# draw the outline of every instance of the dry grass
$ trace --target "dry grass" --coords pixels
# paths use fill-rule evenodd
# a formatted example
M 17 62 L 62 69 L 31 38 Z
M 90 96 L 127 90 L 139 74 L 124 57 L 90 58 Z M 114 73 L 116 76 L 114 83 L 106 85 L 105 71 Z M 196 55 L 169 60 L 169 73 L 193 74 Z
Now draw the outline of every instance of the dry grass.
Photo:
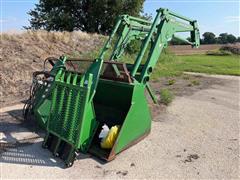
M 104 37 L 96 34 L 89 34 L 82 32 L 77 31 L 72 33 L 68 32 L 58 32 L 36 31 L 26 31 L 21 33 L 5 33 L 1 34 L 0 45 L 0 64 L 1 62 L 0 71 L 0 82 L 1 86 L 0 91 L 0 96 L 6 97 L 9 96 L 15 96 L 21 98 L 25 96 L 28 90 L 28 88 L 31 82 L 31 76 L 33 71 L 40 70 L 42 69 L 42 64 L 45 58 L 52 56 L 58 57 L 64 54 L 70 55 L 83 56 L 87 54 L 91 51 L 95 50 L 103 43 Z

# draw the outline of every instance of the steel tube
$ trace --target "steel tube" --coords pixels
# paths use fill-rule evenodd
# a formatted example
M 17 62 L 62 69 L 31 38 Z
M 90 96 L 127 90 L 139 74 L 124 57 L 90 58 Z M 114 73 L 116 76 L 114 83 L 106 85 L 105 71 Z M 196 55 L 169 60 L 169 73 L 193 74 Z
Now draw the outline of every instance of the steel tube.
M 146 40 L 145 41 L 143 46 L 142 49 L 138 55 L 137 60 L 135 61 L 133 69 L 131 73 L 131 76 L 134 77 L 138 69 L 139 65 L 140 65 L 145 52 L 154 32 L 157 24 L 159 20 L 160 16 L 162 12 L 161 11 L 157 11 L 157 13 L 156 18 L 155 18 L 150 30 L 150 31 Z

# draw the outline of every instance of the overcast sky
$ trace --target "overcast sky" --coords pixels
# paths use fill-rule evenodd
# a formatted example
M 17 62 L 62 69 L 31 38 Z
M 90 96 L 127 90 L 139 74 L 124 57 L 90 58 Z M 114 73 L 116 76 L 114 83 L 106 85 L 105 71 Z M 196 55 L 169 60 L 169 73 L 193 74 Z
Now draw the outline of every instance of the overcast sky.
M 156 14 L 156 9 L 160 7 L 168 8 L 173 11 L 177 12 L 192 19 L 198 20 L 200 28 L 201 33 L 208 31 L 213 32 L 217 35 L 220 33 L 225 32 L 233 34 L 236 36 L 240 36 L 240 31 L 239 33 L 240 25 L 240 15 L 239 11 L 240 7 L 240 1 L 238 0 L 181 0 L 146 0 L 144 4 L 144 12 L 154 15 Z M 8 31 L 18 31 L 24 29 L 21 27 L 29 25 L 28 19 L 31 18 L 26 14 L 29 10 L 34 8 L 34 4 L 38 3 L 38 0 L 0 0 L 1 4 L 1 10 L 0 8 L 1 15 L 0 19 L 1 27 L 1 31 L 5 32 Z

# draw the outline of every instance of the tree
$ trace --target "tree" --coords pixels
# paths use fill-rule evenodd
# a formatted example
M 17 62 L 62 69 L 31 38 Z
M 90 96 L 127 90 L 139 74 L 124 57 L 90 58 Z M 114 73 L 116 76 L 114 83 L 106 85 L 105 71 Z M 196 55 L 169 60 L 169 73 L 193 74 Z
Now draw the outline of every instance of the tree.
M 205 32 L 203 35 L 203 40 L 204 44 L 212 44 L 216 43 L 216 41 L 215 34 L 211 32 Z
M 109 33 L 114 25 L 116 19 L 118 15 L 124 14 L 128 14 L 134 16 L 140 16 L 141 11 L 142 12 L 144 0 L 40 0 L 36 7 L 28 13 L 31 17 L 30 22 L 30 26 L 24 28 L 37 30 L 38 29 L 44 29 L 49 31 L 53 30 L 60 31 L 68 31 L 79 30 L 89 32 L 105 33 Z
M 234 43 L 237 42 L 237 39 L 234 35 L 226 33 L 221 33 L 218 38 L 219 43 L 224 44 L 230 43 Z
M 240 37 L 238 37 L 236 41 L 237 42 L 239 42 L 240 44 Z
M 227 38 L 228 43 L 235 43 L 237 39 L 234 35 L 230 34 L 229 35 L 228 33 Z
M 227 44 L 228 42 L 228 34 L 226 33 L 221 33 L 218 38 L 219 39 L 219 43 L 222 44 Z

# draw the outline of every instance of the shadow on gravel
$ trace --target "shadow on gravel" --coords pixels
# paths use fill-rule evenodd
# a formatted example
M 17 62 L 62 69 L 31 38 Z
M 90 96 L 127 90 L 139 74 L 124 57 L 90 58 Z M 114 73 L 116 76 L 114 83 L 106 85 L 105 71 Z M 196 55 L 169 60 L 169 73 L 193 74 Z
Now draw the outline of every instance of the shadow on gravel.
M 42 145 L 42 140 L 44 136 L 44 131 L 38 128 L 35 121 L 31 120 L 24 120 L 22 114 L 22 109 L 12 110 L 1 114 L 0 119 L 0 131 L 2 134 L 0 140 L 0 162 L 3 163 L 21 164 L 28 165 L 47 166 L 65 168 L 64 163 L 56 158 L 49 152 L 41 147 Z
M 21 164 L 26 165 L 45 166 L 56 167 L 64 168 L 64 164 L 60 162 L 58 162 L 55 158 L 51 158 L 51 155 L 43 155 L 47 153 L 48 152 L 42 152 L 41 150 L 41 146 L 42 142 L 29 142 L 29 138 L 26 142 L 8 143 L 0 143 L 0 162 L 3 163 Z

